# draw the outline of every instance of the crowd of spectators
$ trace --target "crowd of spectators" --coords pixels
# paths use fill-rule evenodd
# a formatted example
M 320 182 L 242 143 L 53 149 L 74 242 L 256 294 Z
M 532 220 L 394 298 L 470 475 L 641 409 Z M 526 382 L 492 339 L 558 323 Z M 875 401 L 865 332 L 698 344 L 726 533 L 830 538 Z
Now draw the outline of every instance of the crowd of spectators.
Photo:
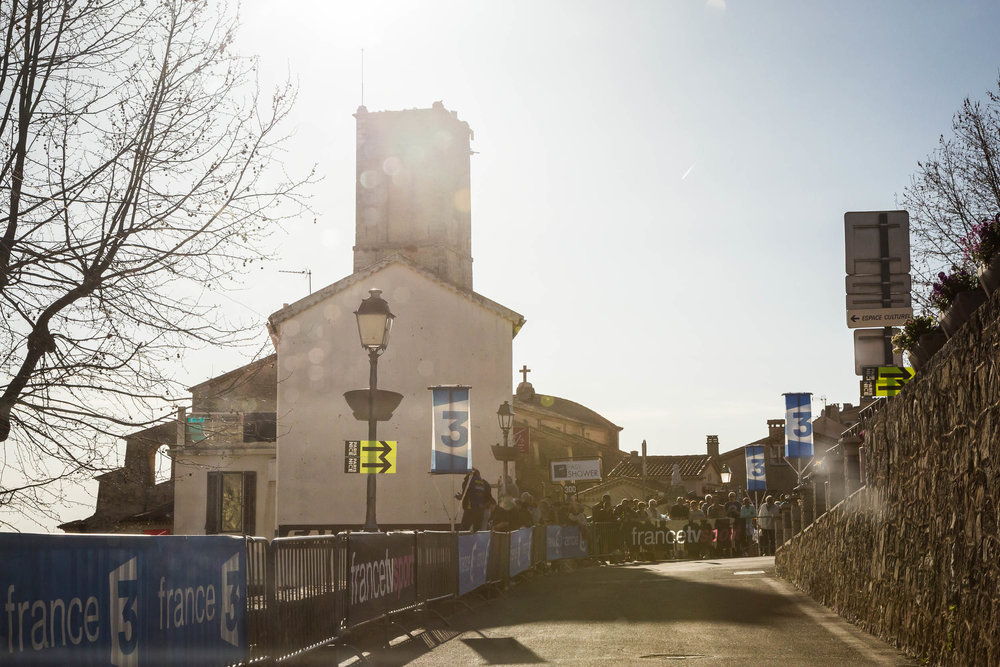
M 500 532 L 511 532 L 525 527 L 554 525 L 579 526 L 588 539 L 594 539 L 596 552 L 602 554 L 620 554 L 624 559 L 637 558 L 643 547 L 630 542 L 634 527 L 654 528 L 666 521 L 683 521 L 683 525 L 671 524 L 689 535 L 698 535 L 699 539 L 670 545 L 676 554 L 692 558 L 758 555 L 773 555 L 775 550 L 775 527 L 780 518 L 780 504 L 770 495 L 756 508 L 748 496 L 741 499 L 733 491 L 724 498 L 708 494 L 703 497 L 679 497 L 669 506 L 655 499 L 625 498 L 615 505 L 607 493 L 587 513 L 587 508 L 576 500 L 559 501 L 545 498 L 536 501 L 531 493 L 523 492 L 515 497 L 502 497 L 499 502 L 493 497 L 490 486 L 474 468 L 465 478 L 461 492 L 455 496 L 462 501 L 463 514 L 459 529 L 476 531 L 488 529 Z M 781 502 L 789 502 L 786 495 Z

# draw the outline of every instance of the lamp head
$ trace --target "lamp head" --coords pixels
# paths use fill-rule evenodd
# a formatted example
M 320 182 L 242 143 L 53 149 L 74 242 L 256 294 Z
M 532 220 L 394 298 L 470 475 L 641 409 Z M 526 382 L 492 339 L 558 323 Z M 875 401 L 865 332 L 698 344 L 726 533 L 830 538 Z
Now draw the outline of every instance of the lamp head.
M 381 289 L 369 289 L 369 296 L 363 300 L 355 313 L 362 347 L 370 351 L 381 351 L 387 348 L 391 328 L 394 316 L 389 309 L 387 302 L 381 298 Z

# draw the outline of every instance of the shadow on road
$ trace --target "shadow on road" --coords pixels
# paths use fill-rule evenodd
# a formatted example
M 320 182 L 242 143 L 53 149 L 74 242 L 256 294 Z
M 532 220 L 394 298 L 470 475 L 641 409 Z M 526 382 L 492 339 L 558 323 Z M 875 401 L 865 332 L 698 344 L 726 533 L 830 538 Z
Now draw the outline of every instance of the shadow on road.
M 568 621 L 602 623 L 617 622 L 638 622 L 707 621 L 763 626 L 776 625 L 783 619 L 801 615 L 788 597 L 746 586 L 747 580 L 725 572 L 729 578 L 710 582 L 679 578 L 649 568 L 601 567 L 568 571 L 534 579 L 515 589 L 506 597 L 495 601 L 468 620 L 481 629 L 497 624 L 508 625 L 527 623 Z
M 524 646 L 513 637 L 491 638 L 463 638 L 461 641 L 472 649 L 488 664 L 519 664 L 544 663 L 545 661 L 528 648 Z

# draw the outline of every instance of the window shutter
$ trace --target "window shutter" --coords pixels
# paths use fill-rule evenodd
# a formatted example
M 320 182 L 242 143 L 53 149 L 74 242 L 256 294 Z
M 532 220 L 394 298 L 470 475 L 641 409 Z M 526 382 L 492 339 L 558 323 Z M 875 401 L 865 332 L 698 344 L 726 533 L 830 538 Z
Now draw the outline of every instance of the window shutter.
M 219 528 L 221 505 L 221 495 L 220 472 L 207 472 L 206 516 L 205 534 L 218 534 Z
M 243 531 L 245 535 L 254 535 L 256 526 L 255 519 L 256 497 L 256 481 L 257 475 L 255 471 L 248 471 L 243 473 L 243 498 L 244 502 L 243 511 Z

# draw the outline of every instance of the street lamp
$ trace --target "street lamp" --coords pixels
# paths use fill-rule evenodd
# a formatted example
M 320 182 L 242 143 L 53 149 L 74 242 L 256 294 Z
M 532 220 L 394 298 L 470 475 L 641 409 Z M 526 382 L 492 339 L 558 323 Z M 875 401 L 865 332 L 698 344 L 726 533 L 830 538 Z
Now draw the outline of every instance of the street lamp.
M 389 309 L 387 302 L 381 298 L 381 289 L 370 289 L 368 297 L 363 300 L 355 313 L 362 347 L 368 352 L 370 365 L 370 378 L 368 396 L 368 441 L 377 441 L 377 420 L 375 410 L 375 398 L 377 390 L 377 359 L 387 347 L 394 316 Z M 378 532 L 376 518 L 376 473 L 369 473 L 367 479 L 366 514 L 364 532 Z
M 509 454 L 508 447 L 508 438 L 512 423 L 514 413 L 512 407 L 508 401 L 504 401 L 499 407 L 497 413 L 499 426 L 503 434 L 503 445 L 505 454 Z M 503 461 L 503 478 L 502 483 L 501 498 L 508 496 L 508 488 L 507 484 L 508 476 L 508 464 L 509 456 L 504 456 Z
M 720 472 L 720 476 L 724 490 L 726 490 L 730 481 L 732 477 L 732 472 L 727 464 L 723 464 L 722 468 Z

